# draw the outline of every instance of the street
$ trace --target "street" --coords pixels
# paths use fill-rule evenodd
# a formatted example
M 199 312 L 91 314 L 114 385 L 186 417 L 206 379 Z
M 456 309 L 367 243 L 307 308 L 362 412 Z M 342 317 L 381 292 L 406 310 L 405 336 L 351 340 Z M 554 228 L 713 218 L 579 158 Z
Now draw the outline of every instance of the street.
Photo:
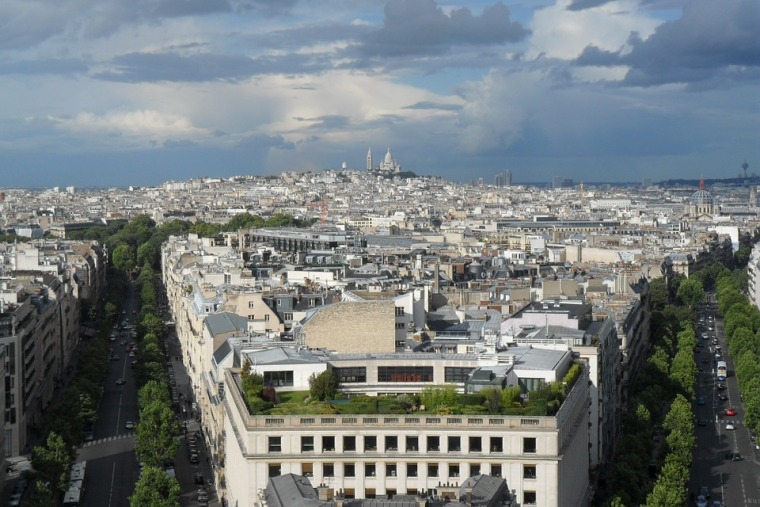
M 697 338 L 700 345 L 695 355 L 696 364 L 704 371 L 698 375 L 699 380 L 696 390 L 697 402 L 695 406 L 697 447 L 695 451 L 690 490 L 692 500 L 696 499 L 701 487 L 707 487 L 710 494 L 709 502 L 716 500 L 728 506 L 760 504 L 760 462 L 748 428 L 743 424 L 744 414 L 736 378 L 733 374 L 734 366 L 733 360 L 727 356 L 727 346 L 723 332 L 722 321 L 715 317 L 715 310 L 711 308 L 700 314 L 704 316 L 704 329 L 699 331 Z M 728 374 L 725 381 L 717 380 L 715 362 L 719 358 L 727 362 Z M 726 409 L 734 409 L 735 415 L 726 415 Z M 705 405 L 699 404 L 701 397 Z

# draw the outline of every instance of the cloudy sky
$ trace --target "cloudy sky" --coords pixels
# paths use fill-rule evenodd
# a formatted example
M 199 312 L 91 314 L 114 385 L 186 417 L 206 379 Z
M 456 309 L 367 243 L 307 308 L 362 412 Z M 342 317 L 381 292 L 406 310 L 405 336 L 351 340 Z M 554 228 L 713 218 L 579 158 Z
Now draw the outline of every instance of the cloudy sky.
M 760 0 L 225 0 L 3 0 L 0 4 L 0 186 L 143 185 L 201 176 L 264 174 L 348 167 L 364 169 L 369 146 L 378 161 L 389 147 L 403 169 L 464 182 L 480 176 L 490 183 L 496 173 L 510 168 L 515 182 L 543 182 L 557 175 L 589 182 L 736 176 L 744 159 L 760 174 Z

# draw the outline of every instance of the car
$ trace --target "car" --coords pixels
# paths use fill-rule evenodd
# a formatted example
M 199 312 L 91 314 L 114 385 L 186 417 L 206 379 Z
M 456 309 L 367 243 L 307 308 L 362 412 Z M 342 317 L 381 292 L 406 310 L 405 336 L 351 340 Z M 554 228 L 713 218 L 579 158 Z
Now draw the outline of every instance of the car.
M 199 459 L 198 454 L 194 453 L 191 453 L 189 457 L 190 464 L 191 463 L 195 464 L 199 463 Z
M 699 419 L 698 421 L 698 425 L 703 427 L 706 426 L 707 422 L 706 419 Z
M 122 340 L 119 342 L 121 346 L 125 346 L 127 343 L 127 341 L 126 340 Z
M 723 507 L 722 503 L 718 500 L 713 500 L 712 507 Z
M 718 396 L 719 400 L 724 401 L 728 400 L 728 396 L 726 394 L 722 393 Z
M 707 507 L 707 504 L 708 506 L 707 500 L 703 495 L 699 495 L 695 503 L 697 507 Z
M 193 479 L 195 485 L 198 485 L 202 486 L 205 484 L 205 480 L 203 474 L 200 472 L 198 472 L 194 474 Z
M 726 389 L 726 385 L 723 383 L 720 383 L 716 384 L 716 389 L 721 390 L 722 390 Z
M 128 419 L 125 423 L 125 429 L 132 430 L 130 429 L 135 429 L 135 424 L 133 421 L 129 420 Z
M 109 341 L 111 342 L 115 342 L 116 341 L 116 337 L 112 335 L 109 337 Z
M 698 396 L 697 404 L 700 405 L 705 405 L 705 401 L 704 397 L 700 396 L 699 398 Z
M 733 408 L 726 408 L 725 411 L 725 415 L 728 416 L 735 416 L 736 414 L 735 409 Z
M 197 498 L 199 502 L 204 502 L 208 501 L 208 494 L 205 489 L 201 488 L 200 487 L 197 491 Z
M 728 430 L 734 430 L 735 428 L 733 424 L 729 422 L 728 424 L 727 422 L 725 429 Z
M 740 461 L 744 459 L 742 455 L 740 453 L 732 452 L 733 453 L 728 453 L 724 456 L 726 460 L 736 461 Z
M 8 506 L 11 507 L 16 507 L 20 505 L 21 503 L 22 493 L 13 493 L 10 498 L 9 501 Z
M 120 378 L 116 380 L 115 384 L 120 386 L 125 384 L 126 382 L 127 381 L 123 378 Z
M 119 359 L 119 355 L 115 354 L 111 356 L 111 361 L 118 361 Z

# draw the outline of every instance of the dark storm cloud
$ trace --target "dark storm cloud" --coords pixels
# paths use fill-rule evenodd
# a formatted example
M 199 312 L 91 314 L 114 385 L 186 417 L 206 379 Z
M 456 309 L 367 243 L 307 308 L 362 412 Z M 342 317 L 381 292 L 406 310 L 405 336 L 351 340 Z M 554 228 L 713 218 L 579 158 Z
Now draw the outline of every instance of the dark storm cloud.
M 641 0 L 639 4 L 656 9 L 661 9 L 682 8 L 686 0 Z M 596 7 L 610 3 L 615 0 L 574 0 L 567 6 L 567 10 L 574 11 L 579 11 Z
M 424 101 L 409 105 L 405 106 L 401 109 L 433 110 L 454 111 L 458 111 L 462 109 L 462 105 L 452 104 L 436 103 Z
M 384 24 L 382 28 L 364 37 L 361 48 L 363 54 L 374 56 L 399 56 L 421 54 L 439 54 L 446 51 L 452 46 L 458 44 L 483 45 L 516 42 L 530 34 L 520 23 L 511 21 L 509 8 L 500 3 L 486 8 L 480 16 L 473 16 L 468 8 L 453 9 L 450 16 L 445 14 L 434 0 L 420 0 L 411 2 L 404 0 L 391 0 L 386 4 Z
M 573 0 L 566 10 L 577 11 L 582 10 L 599 6 L 610 2 L 614 0 Z
M 274 148 L 286 150 L 291 150 L 295 148 L 295 144 L 293 142 L 286 140 L 282 135 L 276 135 L 272 136 L 264 134 L 256 134 L 247 137 L 239 142 L 237 146 L 244 149 L 251 149 L 256 150 Z
M 168 140 L 164 141 L 163 146 L 165 148 L 173 149 L 182 148 L 186 148 L 198 146 L 197 143 L 187 139 L 182 139 L 180 140 Z
M 283 29 L 270 31 L 245 39 L 258 46 L 277 49 L 290 48 L 299 48 L 305 45 L 312 45 L 316 43 L 328 43 L 337 41 L 358 39 L 370 32 L 371 28 L 365 25 L 358 25 L 342 23 L 324 23 L 320 24 L 309 24 Z
M 298 2 L 298 0 L 244 0 L 236 3 L 236 6 L 241 9 L 247 9 L 254 10 L 259 13 L 266 16 L 274 16 L 288 14 Z
M 297 74 L 301 72 L 316 71 L 329 67 L 329 63 L 321 61 L 319 56 L 311 55 L 286 55 L 274 57 L 261 57 L 253 58 L 245 56 L 225 55 L 207 53 L 186 55 L 171 52 L 169 53 L 130 53 L 115 58 L 112 62 L 114 70 L 98 74 L 94 77 L 105 80 L 127 82 L 199 82 L 221 80 L 241 80 L 255 75 L 277 73 Z
M 586 48 L 576 62 L 580 65 L 625 65 L 630 67 L 623 83 L 636 86 L 650 86 L 671 83 L 693 83 L 712 79 L 717 75 L 723 75 L 727 79 L 755 79 L 760 62 L 760 38 L 757 34 L 756 22 L 760 17 L 760 3 L 756 0 L 726 0 L 719 2 L 708 0 L 695 0 L 686 5 L 680 19 L 660 25 L 650 37 L 643 41 L 637 34 L 632 34 L 629 43 L 632 49 L 629 53 L 610 52 L 591 46 Z
M 311 129 L 328 129 L 326 130 L 340 129 L 348 127 L 350 123 L 350 119 L 348 116 L 340 115 L 325 115 L 322 116 L 311 118 L 296 117 L 295 119 L 300 122 L 312 122 L 314 123 L 307 128 Z
M 158 4 L 154 12 L 157 17 L 162 17 L 169 18 L 208 14 L 220 12 L 227 12 L 231 10 L 231 6 L 227 0 L 164 0 Z
M 163 19 L 228 12 L 232 10 L 229 0 L 118 0 L 80 1 L 39 0 L 8 2 L 0 8 L 0 49 L 24 48 L 34 46 L 51 38 L 64 34 L 89 39 L 108 37 L 123 26 L 143 22 L 159 22 Z
M 18 74 L 33 75 L 52 74 L 67 75 L 82 74 L 87 72 L 89 66 L 84 62 L 77 59 L 39 59 L 35 60 L 29 60 L 9 62 L 0 62 L 0 75 Z

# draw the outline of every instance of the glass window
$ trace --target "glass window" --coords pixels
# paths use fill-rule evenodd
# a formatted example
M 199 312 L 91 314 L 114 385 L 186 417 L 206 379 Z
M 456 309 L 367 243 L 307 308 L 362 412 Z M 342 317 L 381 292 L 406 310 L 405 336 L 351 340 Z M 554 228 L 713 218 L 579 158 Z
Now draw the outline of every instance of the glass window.
M 490 446 L 491 452 L 498 453 L 504 452 L 503 451 L 503 438 L 501 437 L 490 437 Z
M 524 491 L 523 496 L 523 504 L 526 505 L 535 505 L 537 502 L 537 496 L 535 491 Z
M 279 463 L 275 464 L 276 463 L 270 463 L 268 466 L 268 477 L 276 477 L 281 475 L 281 466 Z
M 526 453 L 536 453 L 536 438 L 532 437 L 524 437 L 523 440 L 523 452 Z
M 490 475 L 494 477 L 501 477 L 502 475 L 502 466 L 497 464 L 493 464 L 492 466 L 491 464 L 491 473 Z
M 312 436 L 302 436 L 301 439 L 301 451 L 304 452 L 309 452 L 314 451 L 314 437 Z
M 378 366 L 378 382 L 431 382 L 433 381 L 433 366 Z
M 268 439 L 268 451 L 271 453 L 277 453 L 282 451 L 281 442 L 281 436 L 269 436 Z
M 524 465 L 523 468 L 523 478 L 528 479 L 536 479 L 536 466 L 534 465 Z
M 448 472 L 449 477 L 459 477 L 460 471 L 460 465 L 458 464 L 449 464 L 449 474 Z
M 264 380 L 264 384 L 270 386 L 294 386 L 293 371 L 263 371 Z
M 367 451 L 376 451 L 377 449 L 377 437 L 375 436 L 365 436 L 364 439 L 364 450 Z
M 367 383 L 366 367 L 348 367 L 346 368 L 334 368 L 333 371 L 339 382 L 340 383 Z
M 365 465 L 365 477 L 372 477 L 376 476 L 376 465 L 373 463 L 368 463 L 366 464 Z
M 410 463 L 406 465 L 407 467 L 407 477 L 417 477 L 418 475 L 418 465 L 416 464 Z
M 419 440 L 417 436 L 406 436 L 406 450 L 409 451 L 417 451 L 419 447 Z
M 480 464 L 470 464 L 470 469 L 469 476 L 471 477 L 475 476 L 480 475 Z
M 343 436 L 343 450 L 346 451 L 356 451 L 356 437 L 354 436 Z
M 451 452 L 457 452 L 461 451 L 461 440 L 459 436 L 449 436 L 448 439 L 448 451 Z
M 469 367 L 445 367 L 444 373 L 444 377 L 445 382 L 449 382 L 462 383 L 466 381 L 469 375 L 475 368 Z
M 322 439 L 322 450 L 325 451 L 335 451 L 335 437 L 333 436 L 323 436 Z
M 440 451 L 440 437 L 436 436 L 427 436 L 427 450 L 428 452 L 435 451 Z
M 434 464 L 430 463 L 428 465 L 428 477 L 438 477 L 438 464 Z
M 355 465 L 352 463 L 345 463 L 344 466 L 344 476 L 347 477 L 355 477 Z
M 469 439 L 469 452 L 482 452 L 482 438 L 478 436 L 470 436 Z
M 324 463 L 323 466 L 323 476 L 326 477 L 333 477 L 335 476 L 334 469 L 334 464 L 332 463 Z
M 395 477 L 397 474 L 397 468 L 396 464 L 386 464 L 386 476 L 389 477 Z
M 313 463 L 302 463 L 302 474 L 306 477 L 313 477 Z
M 396 436 L 386 436 L 385 439 L 385 450 L 388 451 L 397 451 L 398 449 L 398 437 Z

